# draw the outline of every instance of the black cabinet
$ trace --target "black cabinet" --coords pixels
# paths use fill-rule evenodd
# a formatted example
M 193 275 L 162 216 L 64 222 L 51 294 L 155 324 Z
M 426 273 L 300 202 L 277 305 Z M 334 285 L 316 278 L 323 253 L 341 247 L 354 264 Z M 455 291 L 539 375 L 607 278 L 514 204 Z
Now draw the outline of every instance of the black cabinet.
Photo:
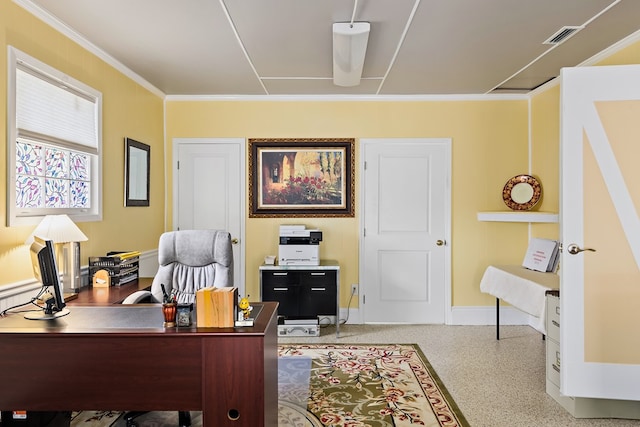
M 270 266 L 264 265 L 260 267 L 261 301 L 279 301 L 278 314 L 287 318 L 313 318 L 327 316 L 338 318 L 339 310 L 339 266 L 334 263 L 324 263 L 319 266 Z

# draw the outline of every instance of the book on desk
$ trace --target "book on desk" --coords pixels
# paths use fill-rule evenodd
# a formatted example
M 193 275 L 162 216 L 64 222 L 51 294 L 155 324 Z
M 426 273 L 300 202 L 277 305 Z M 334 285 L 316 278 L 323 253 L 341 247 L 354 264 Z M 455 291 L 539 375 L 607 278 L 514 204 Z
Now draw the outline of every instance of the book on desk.
M 555 272 L 557 269 L 559 257 L 559 242 L 555 240 L 536 238 L 532 238 L 529 243 L 529 245 L 524 258 L 522 266 L 528 269 L 541 272 Z

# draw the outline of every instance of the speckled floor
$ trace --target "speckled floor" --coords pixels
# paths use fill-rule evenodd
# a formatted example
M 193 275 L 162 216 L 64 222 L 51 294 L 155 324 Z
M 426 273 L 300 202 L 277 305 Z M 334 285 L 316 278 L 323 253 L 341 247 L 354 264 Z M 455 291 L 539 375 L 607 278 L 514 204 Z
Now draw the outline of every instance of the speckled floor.
M 592 426 L 607 427 L 640 426 L 639 420 L 602 419 L 577 419 L 572 416 L 545 392 L 545 343 L 539 333 L 527 326 L 501 326 L 501 341 L 495 341 L 495 326 L 394 325 L 340 325 L 340 337 L 336 339 L 334 325 L 321 329 L 321 337 L 279 337 L 279 343 L 417 343 L 449 391 L 472 427 L 536 427 L 559 426 Z

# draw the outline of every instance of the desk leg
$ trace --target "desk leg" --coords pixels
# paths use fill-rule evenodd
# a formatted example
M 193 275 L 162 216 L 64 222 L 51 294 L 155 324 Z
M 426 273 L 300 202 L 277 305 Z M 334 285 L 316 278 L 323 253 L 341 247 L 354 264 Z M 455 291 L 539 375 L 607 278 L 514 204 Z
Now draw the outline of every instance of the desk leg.
M 500 305 L 499 298 L 496 298 L 496 339 L 499 340 L 500 340 L 500 332 L 499 328 L 500 322 Z

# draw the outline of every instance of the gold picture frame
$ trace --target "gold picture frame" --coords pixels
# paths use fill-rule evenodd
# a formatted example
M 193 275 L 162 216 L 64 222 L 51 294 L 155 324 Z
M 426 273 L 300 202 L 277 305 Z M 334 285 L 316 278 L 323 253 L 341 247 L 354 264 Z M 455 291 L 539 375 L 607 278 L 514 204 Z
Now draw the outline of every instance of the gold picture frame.
M 354 138 L 321 138 L 287 139 L 253 138 L 249 140 L 249 217 L 354 217 L 354 201 L 355 197 L 354 168 Z

